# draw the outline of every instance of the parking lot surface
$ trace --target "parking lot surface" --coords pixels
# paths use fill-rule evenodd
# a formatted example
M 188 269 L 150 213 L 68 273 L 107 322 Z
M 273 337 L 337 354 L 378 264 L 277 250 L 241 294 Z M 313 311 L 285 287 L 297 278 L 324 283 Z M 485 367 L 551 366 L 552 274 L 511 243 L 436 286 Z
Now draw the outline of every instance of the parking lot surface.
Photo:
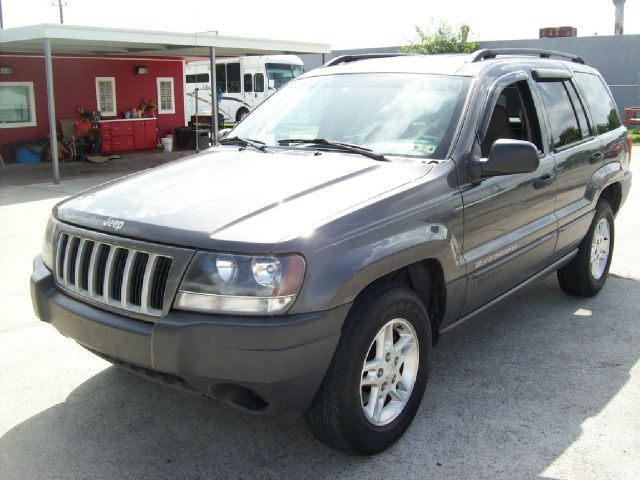
M 35 318 L 28 293 L 32 258 L 38 254 L 45 222 L 52 206 L 70 194 L 144 166 L 150 167 L 166 161 L 149 157 L 138 165 L 123 159 L 107 165 L 68 167 L 60 186 L 51 186 L 41 169 L 18 171 L 16 165 L 0 169 L 0 448 L 0 479 L 140 479 L 144 478 L 261 479 L 303 478 L 396 479 L 448 478 L 455 479 L 636 479 L 640 477 L 640 239 L 640 147 L 631 160 L 636 182 L 616 222 L 616 242 L 610 278 L 601 293 L 593 299 L 572 298 L 561 293 L 554 274 L 530 286 L 446 335 L 435 349 L 429 385 L 418 415 L 404 437 L 389 450 L 372 458 L 352 457 L 330 450 L 314 440 L 299 416 L 256 417 L 238 413 L 220 404 L 138 378 L 98 358 Z

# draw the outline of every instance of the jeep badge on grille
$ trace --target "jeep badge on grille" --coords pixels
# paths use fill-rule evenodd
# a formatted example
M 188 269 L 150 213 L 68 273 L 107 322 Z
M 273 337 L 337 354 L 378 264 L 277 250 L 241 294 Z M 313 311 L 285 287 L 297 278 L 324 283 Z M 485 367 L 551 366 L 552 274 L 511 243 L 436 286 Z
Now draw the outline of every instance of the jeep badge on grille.
M 102 222 L 103 227 L 108 227 L 113 229 L 116 231 L 120 230 L 124 225 L 125 222 L 121 220 L 115 219 L 111 217 L 108 217 L 110 218 Z

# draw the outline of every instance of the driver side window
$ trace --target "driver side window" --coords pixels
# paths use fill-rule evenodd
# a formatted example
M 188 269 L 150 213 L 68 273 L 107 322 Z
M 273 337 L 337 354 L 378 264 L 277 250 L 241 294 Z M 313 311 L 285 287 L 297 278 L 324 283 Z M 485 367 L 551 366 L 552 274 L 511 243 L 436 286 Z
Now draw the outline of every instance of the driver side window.
M 520 81 L 509 85 L 502 90 L 495 105 L 481 146 L 481 156 L 485 158 L 489 156 L 493 143 L 499 139 L 512 139 L 528 141 L 535 145 L 542 152 L 542 145 L 539 125 L 530 90 L 526 81 Z

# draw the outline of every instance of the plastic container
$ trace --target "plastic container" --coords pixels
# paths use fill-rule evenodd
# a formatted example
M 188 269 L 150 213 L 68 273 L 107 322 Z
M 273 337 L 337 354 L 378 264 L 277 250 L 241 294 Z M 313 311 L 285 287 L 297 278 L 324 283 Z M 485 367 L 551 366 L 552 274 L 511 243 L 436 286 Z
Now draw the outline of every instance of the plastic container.
M 33 152 L 29 149 L 25 147 L 19 147 L 16 151 L 16 163 L 23 164 L 36 164 L 41 162 L 40 156 Z
M 173 148 L 173 137 L 164 137 L 160 139 L 163 147 L 163 151 L 166 152 L 171 152 Z

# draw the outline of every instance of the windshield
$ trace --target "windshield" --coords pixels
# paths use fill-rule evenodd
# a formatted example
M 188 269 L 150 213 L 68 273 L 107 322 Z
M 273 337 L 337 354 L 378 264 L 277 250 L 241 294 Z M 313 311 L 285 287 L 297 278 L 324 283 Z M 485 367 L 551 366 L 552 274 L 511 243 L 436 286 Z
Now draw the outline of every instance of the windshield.
M 347 74 L 304 78 L 291 83 L 267 100 L 233 130 L 229 135 L 259 140 L 269 147 L 277 147 L 280 141 L 288 139 L 325 139 L 361 146 L 383 155 L 396 155 L 426 158 L 444 158 L 449 148 L 454 130 L 471 80 L 466 77 L 417 74 Z M 317 148 L 317 146 L 301 144 L 286 148 Z
M 273 80 L 275 89 L 279 89 L 293 79 L 299 76 L 303 73 L 303 65 L 298 65 L 286 64 L 266 63 L 266 72 L 269 80 Z

